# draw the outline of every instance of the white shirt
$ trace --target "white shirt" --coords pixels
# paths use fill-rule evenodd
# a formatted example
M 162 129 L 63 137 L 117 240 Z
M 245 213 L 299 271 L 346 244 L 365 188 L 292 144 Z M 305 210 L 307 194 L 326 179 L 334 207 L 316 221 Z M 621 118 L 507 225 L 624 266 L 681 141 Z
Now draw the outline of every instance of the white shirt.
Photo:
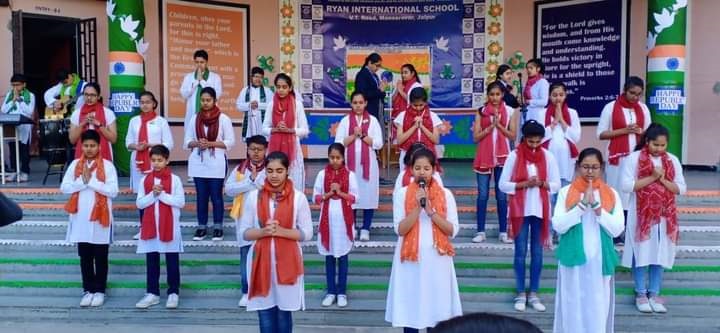
M 319 254 L 325 256 L 333 256 L 337 258 L 341 257 L 349 253 L 353 245 L 353 241 L 348 238 L 347 228 L 345 222 L 341 199 L 328 199 L 328 217 L 329 231 L 328 235 L 329 241 L 329 249 L 326 249 L 323 245 L 322 235 L 318 229 L 317 246 Z M 323 169 L 318 172 L 313 188 L 313 193 L 312 197 L 315 202 L 321 206 L 321 211 L 318 217 L 318 226 L 322 215 L 322 209 L 325 203 L 316 199 L 324 195 L 325 170 Z M 358 188 L 358 184 L 355 173 L 349 171 L 349 185 L 348 194 L 357 200 L 359 195 Z M 350 228 L 354 228 L 353 224 Z M 351 234 L 354 231 L 350 230 Z
M 527 119 L 533 119 L 537 121 L 541 124 L 544 124 L 544 118 L 541 118 L 542 111 L 546 108 L 549 98 L 549 88 L 550 84 L 546 79 L 542 78 L 535 83 L 530 89 L 532 99 L 528 101 L 527 112 Z
M 255 135 L 262 135 L 262 130 L 263 118 L 266 113 L 268 102 L 273 99 L 273 93 L 271 89 L 263 86 L 259 87 L 250 86 L 242 89 L 236 100 L 236 108 L 242 112 L 250 112 L 247 115 L 247 123 L 243 124 L 247 129 L 245 137 L 248 138 Z M 250 103 L 254 101 L 258 102 L 258 107 L 255 109 L 251 109 Z M 262 102 L 260 93 L 262 88 L 265 93 L 265 102 Z M 246 96 L 249 89 L 249 101 L 246 102 Z
M 243 179 L 239 182 L 237 179 L 238 166 L 231 172 L 226 181 L 224 187 L 225 196 L 226 195 L 234 198 L 239 195 L 244 195 L 243 199 L 247 201 L 247 197 L 250 192 L 261 189 L 265 183 L 266 175 L 265 168 L 257 173 L 257 177 L 253 180 L 251 178 L 252 172 L 249 168 L 245 170 Z M 240 222 L 242 218 L 242 213 L 240 218 L 236 219 L 236 226 L 237 240 L 240 247 L 252 245 L 252 241 L 246 241 L 240 231 Z
M 174 143 L 171 131 L 168 123 L 166 119 L 158 115 L 147 123 L 147 130 L 148 138 L 147 143 L 154 145 L 161 144 L 172 151 Z M 125 140 L 125 146 L 129 149 L 130 144 L 138 144 L 139 133 L 142 122 L 140 114 L 130 119 L 127 134 Z M 141 179 L 143 176 L 136 166 L 135 161 L 137 150 L 131 150 L 130 167 L 131 174 L 130 185 L 133 191 L 137 194 Z
M 62 87 L 62 82 L 60 82 L 55 85 L 47 90 L 44 94 L 44 99 L 46 106 L 51 107 L 56 99 L 55 97 L 60 95 Z M 84 103 L 84 97 L 82 93 L 87 82 L 81 80 L 77 90 L 76 95 L 77 99 L 73 110 L 68 111 L 72 112 L 77 109 L 80 109 Z M 72 86 L 67 86 L 64 94 L 69 96 L 71 92 Z
M 430 129 L 431 131 L 443 124 L 442 121 L 436 113 L 430 111 L 430 114 L 433 128 Z M 396 117 L 393 123 L 401 128 L 403 127 L 404 117 L 407 112 L 403 111 Z M 406 152 L 403 148 L 400 151 L 399 160 L 400 172 L 402 173 L 405 169 L 404 159 Z M 420 141 L 423 134 L 422 130 L 418 127 L 415 137 L 410 137 L 406 140 L 416 141 Z
M 157 233 L 156 238 L 145 240 L 140 239 L 137 243 L 137 253 L 149 253 L 153 252 L 166 253 L 183 253 L 183 246 L 180 222 L 181 211 L 185 204 L 184 191 L 181 180 L 177 175 L 171 175 L 172 183 L 172 188 L 171 193 L 164 191 L 157 196 L 151 191 L 146 194 L 144 186 L 140 186 L 136 200 L 136 205 L 138 209 L 145 209 L 145 215 L 152 208 L 155 214 L 155 225 Z M 164 242 L 160 240 L 159 229 L 159 220 L 160 216 L 159 209 L 161 202 L 171 206 L 173 217 L 173 239 L 169 242 Z M 154 178 L 154 184 L 160 184 L 160 179 Z M 144 176 L 140 184 L 144 184 L 146 176 Z
M 613 130 L 612 125 L 612 117 L 615 101 L 611 101 L 605 105 L 601 113 L 599 122 L 596 130 L 596 134 L 599 140 L 601 134 L 606 131 Z M 627 108 L 622 108 L 623 114 L 628 125 L 637 123 L 637 118 L 633 109 Z M 646 104 L 639 102 L 641 108 L 643 112 L 644 119 L 643 130 L 647 129 L 652 121 L 649 110 Z M 627 135 L 629 142 L 629 148 L 631 153 L 634 150 L 637 143 L 636 136 L 634 135 Z M 609 144 L 610 140 L 606 140 L 606 151 Z
M 12 88 L 3 98 L 3 103 L 0 111 L 5 114 L 20 114 L 28 118 L 33 119 L 35 108 L 35 97 L 33 93 L 29 92 L 30 98 L 29 104 L 24 101 L 15 101 L 13 100 L 6 102 L 9 95 L 11 97 L 13 93 Z M 18 134 L 20 141 L 24 144 L 29 144 L 31 140 L 32 124 L 23 124 L 17 126 Z M 14 105 L 15 109 L 11 111 L 11 110 Z
M 233 147 L 235 142 L 234 133 L 231 121 L 229 117 L 222 113 L 219 115 L 219 127 L 216 142 L 223 142 L 226 148 L 214 148 L 214 154 L 209 148 L 201 152 L 199 148 L 189 148 L 190 142 L 197 141 L 195 126 L 196 122 L 196 115 L 193 115 L 190 122 L 191 126 L 185 128 L 185 133 L 183 149 L 190 150 L 190 155 L 188 159 L 188 177 L 211 178 L 225 178 L 227 165 L 226 156 L 226 151 Z M 207 132 L 207 126 L 203 126 L 206 134 Z
M 540 190 L 549 190 L 545 188 L 532 187 L 525 189 L 525 199 L 524 216 L 534 216 L 539 218 L 543 218 L 543 206 L 540 194 Z M 500 177 L 499 186 L 501 191 L 509 195 L 514 195 L 516 191 L 516 183 L 511 181 L 512 175 L 517 157 L 516 149 L 509 154 Z M 556 193 L 559 189 L 561 184 L 556 160 L 552 154 L 543 148 L 537 148 L 542 150 L 545 154 L 547 175 L 547 180 L 550 194 Z M 537 168 L 534 164 L 528 163 L 526 167 L 527 169 L 528 177 L 538 176 L 538 172 Z
M 103 107 L 106 123 L 103 125 L 109 126 L 115 122 L 116 118 L 114 112 L 107 107 Z M 70 117 L 70 121 L 72 126 L 80 126 L 80 118 L 81 108 L 76 108 L 73 112 Z M 93 124 L 88 124 L 88 130 L 97 130 Z M 110 150 L 111 156 L 114 156 L 112 148 Z M 112 143 L 109 144 L 112 146 Z
M 496 143 L 499 138 L 505 140 L 507 145 L 509 151 L 511 146 L 510 143 L 510 139 L 500 132 L 498 129 L 494 128 L 491 133 L 493 146 L 494 148 L 496 145 Z M 515 111 L 516 110 L 506 105 L 502 102 L 505 109 L 507 113 L 508 124 L 506 129 L 510 129 L 510 126 L 512 122 L 512 117 Z M 497 155 L 496 153 L 494 157 L 493 155 L 493 159 L 497 164 Z M 475 121 L 477 121 L 482 118 L 479 118 L 476 113 Z M 476 173 L 480 173 L 478 171 L 474 170 Z M 480 112 L 484 111 L 481 108 Z M 476 145 L 480 144 L 478 142 Z
M 561 179 L 571 182 L 574 178 L 575 168 L 575 159 L 571 157 L 570 147 L 568 140 L 574 143 L 579 150 L 578 144 L 581 137 L 581 126 L 577 111 L 568 107 L 571 125 L 564 130 L 561 124 L 556 124 L 552 129 L 549 125 L 545 127 L 545 135 L 543 142 L 549 141 L 549 150 L 557 160 Z M 542 123 L 544 125 L 547 109 L 541 112 Z
M 214 72 L 210 71 L 207 80 L 196 80 L 196 72 L 189 73 L 185 76 L 180 89 L 180 94 L 186 101 L 186 112 L 184 124 L 186 128 L 188 127 L 192 117 L 199 111 L 196 108 L 196 97 L 198 86 L 202 88 L 211 87 L 216 91 L 216 103 L 221 99 L 222 91 L 222 84 L 221 77 Z
M 290 161 L 290 165 L 289 176 L 297 190 L 304 190 L 305 186 L 305 181 L 304 158 L 300 141 L 303 138 L 307 137 L 309 134 L 309 128 L 302 101 L 298 93 L 295 100 L 295 146 L 295 159 Z M 272 136 L 271 131 L 273 126 L 272 121 L 273 99 L 268 102 L 267 108 L 268 112 L 264 118 L 262 134 L 272 140 Z
M 92 172 L 91 177 L 88 183 L 84 184 L 82 176 L 74 177 L 76 164 L 81 160 L 77 159 L 72 161 L 66 170 L 60 189 L 61 193 L 68 194 L 79 193 L 78 208 L 78 213 L 69 215 L 69 223 L 66 236 L 66 241 L 74 243 L 110 244 L 112 241 L 112 221 L 113 223 L 112 199 L 116 197 L 119 191 L 118 186 L 117 172 L 111 161 L 103 160 L 106 179 L 103 183 L 97 179 L 96 170 Z M 110 215 L 110 226 L 106 227 L 102 226 L 98 221 L 90 221 L 91 213 L 95 204 L 95 195 L 97 192 L 107 197 L 107 202 Z M 90 161 L 91 166 L 95 161 Z

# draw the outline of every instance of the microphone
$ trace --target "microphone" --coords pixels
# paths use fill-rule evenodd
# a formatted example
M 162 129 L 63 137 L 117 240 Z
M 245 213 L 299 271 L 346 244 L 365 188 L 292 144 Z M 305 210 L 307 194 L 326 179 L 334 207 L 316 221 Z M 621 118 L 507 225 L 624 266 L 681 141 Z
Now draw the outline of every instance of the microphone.
M 420 178 L 418 181 L 420 188 L 425 189 L 426 187 L 426 182 L 424 178 Z M 427 207 L 426 206 L 426 198 L 421 198 L 420 201 L 420 206 L 423 208 Z

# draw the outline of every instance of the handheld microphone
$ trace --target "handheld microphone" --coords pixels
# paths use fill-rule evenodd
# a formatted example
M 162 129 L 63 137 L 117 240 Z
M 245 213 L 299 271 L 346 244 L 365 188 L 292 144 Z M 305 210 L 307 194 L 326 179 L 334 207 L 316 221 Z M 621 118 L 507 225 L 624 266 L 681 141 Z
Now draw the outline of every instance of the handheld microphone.
M 420 188 L 425 189 L 426 187 L 426 183 L 425 179 L 421 178 L 418 181 Z M 426 206 L 426 198 L 421 198 L 420 201 L 420 206 L 423 208 L 427 207 Z

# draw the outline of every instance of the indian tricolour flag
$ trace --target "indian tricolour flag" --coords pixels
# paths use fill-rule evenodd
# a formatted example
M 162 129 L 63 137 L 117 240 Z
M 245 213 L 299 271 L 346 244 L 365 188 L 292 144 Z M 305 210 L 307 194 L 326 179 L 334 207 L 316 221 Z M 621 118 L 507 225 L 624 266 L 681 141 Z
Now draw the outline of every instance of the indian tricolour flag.
M 648 54 L 647 72 L 654 72 L 667 71 L 672 72 L 685 72 L 685 45 L 656 45 Z
M 109 52 L 109 70 L 111 86 L 118 87 L 135 87 L 144 85 L 144 59 L 138 52 L 113 51 L 115 52 Z

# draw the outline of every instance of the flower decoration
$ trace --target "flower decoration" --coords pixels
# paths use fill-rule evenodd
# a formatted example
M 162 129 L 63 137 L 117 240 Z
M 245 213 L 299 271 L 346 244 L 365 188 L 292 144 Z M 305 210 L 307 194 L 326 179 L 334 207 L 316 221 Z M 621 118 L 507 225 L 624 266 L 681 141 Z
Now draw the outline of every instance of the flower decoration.
M 290 41 L 286 41 L 282 44 L 281 48 L 281 52 L 282 52 L 286 55 L 290 55 L 294 53 L 295 47 Z
M 282 68 L 283 72 L 287 73 L 291 73 L 295 70 L 296 66 L 292 61 L 285 61 L 282 66 Z
M 339 123 L 341 122 L 336 122 L 332 124 L 331 125 L 328 130 L 329 134 L 330 132 L 330 137 L 336 137 L 337 128 L 339 127 Z
M 501 24 L 498 22 L 492 22 L 488 28 L 488 33 L 491 35 L 497 35 L 502 31 L 501 28 Z
M 496 73 L 499 66 L 498 62 L 495 60 L 491 60 L 487 62 L 485 68 L 487 72 L 492 73 Z
M 488 45 L 487 49 L 490 55 L 495 56 L 499 56 L 499 55 L 503 48 L 502 47 L 499 43 L 498 41 L 493 41 Z
M 294 26 L 291 25 L 289 21 L 282 27 L 281 31 L 282 35 L 287 38 L 291 37 L 294 33 L 295 29 Z
M 281 7 L 280 12 L 283 18 L 290 18 L 293 16 L 294 12 L 293 8 L 290 4 L 286 3 Z
M 453 128 L 453 127 L 450 121 L 446 120 L 443 120 L 442 126 L 440 128 L 440 134 L 443 136 L 449 135 Z
M 503 11 L 503 7 L 499 4 L 492 4 L 489 9 L 488 14 L 493 17 L 497 17 L 501 16 Z

